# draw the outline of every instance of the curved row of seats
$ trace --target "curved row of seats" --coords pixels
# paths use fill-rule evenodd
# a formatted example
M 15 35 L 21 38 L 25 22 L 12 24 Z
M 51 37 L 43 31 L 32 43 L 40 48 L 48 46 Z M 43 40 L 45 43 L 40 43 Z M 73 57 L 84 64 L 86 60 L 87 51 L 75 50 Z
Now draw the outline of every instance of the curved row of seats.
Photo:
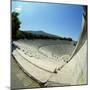
M 55 69 L 59 67 L 61 67 L 66 63 L 62 61 L 61 60 L 58 64 L 55 60 L 52 60 L 52 58 L 49 58 L 45 56 L 37 51 L 35 51 L 34 52 L 33 47 L 31 51 L 31 47 L 19 42 L 18 44 L 18 42 L 14 42 L 14 44 L 15 44 L 20 48 L 19 53 L 21 53 L 22 56 L 26 58 L 27 58 L 28 61 L 37 66 L 41 68 L 50 72 L 54 72 Z M 29 47 L 30 47 L 30 48 L 29 49 Z
M 47 81 L 50 77 L 52 73 L 46 71 L 40 68 L 39 68 L 33 64 L 31 63 L 23 57 L 21 55 L 18 51 L 19 50 L 14 50 L 13 53 L 13 55 L 15 59 L 23 70 L 24 70 L 25 73 L 29 75 L 29 76 L 34 78 L 36 80 L 41 83 L 43 83 L 47 82 Z
M 39 49 L 39 51 L 48 57 L 58 60 L 60 60 L 60 58 L 64 55 L 69 55 L 69 57 L 72 53 L 75 47 L 76 46 L 74 46 L 71 44 L 61 44 L 59 45 L 50 45 L 44 46 Z

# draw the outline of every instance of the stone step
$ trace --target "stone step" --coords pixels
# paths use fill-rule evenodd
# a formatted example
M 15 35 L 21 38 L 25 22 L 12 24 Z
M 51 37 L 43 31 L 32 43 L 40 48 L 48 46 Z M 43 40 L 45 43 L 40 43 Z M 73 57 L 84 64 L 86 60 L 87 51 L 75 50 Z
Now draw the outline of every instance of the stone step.
M 45 70 L 49 72 L 54 72 L 55 68 L 57 68 L 57 65 L 52 62 L 51 62 L 48 60 L 46 60 L 42 58 L 42 61 L 41 59 L 37 59 L 33 57 L 29 57 L 29 56 L 24 54 L 23 52 L 18 49 L 17 50 L 22 57 L 23 57 L 31 63 L 40 68 Z
M 41 83 L 43 83 L 47 82 L 47 81 L 50 77 L 52 73 L 51 73 L 39 68 L 31 63 L 20 55 L 17 50 L 14 50 L 13 53 L 13 55 L 18 63 L 24 71 L 25 72 L 31 77 L 32 77 L 36 80 Z

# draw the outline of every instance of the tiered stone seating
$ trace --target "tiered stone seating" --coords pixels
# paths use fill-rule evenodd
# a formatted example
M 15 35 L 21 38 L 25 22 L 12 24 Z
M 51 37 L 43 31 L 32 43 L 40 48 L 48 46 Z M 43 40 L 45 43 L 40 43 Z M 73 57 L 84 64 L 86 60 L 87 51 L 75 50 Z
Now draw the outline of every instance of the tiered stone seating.
M 58 72 L 56 75 L 54 74 L 50 77 L 48 81 L 47 86 L 53 86 L 54 85 L 55 86 L 54 82 L 55 83 L 59 83 L 57 85 L 61 86 L 64 85 L 80 85 L 87 84 L 87 39 L 84 44 L 80 49 L 78 52 L 79 53 L 74 54 L 76 55 L 74 56 L 73 57 L 70 61 L 69 63 L 68 63 L 59 71 Z
M 38 81 L 38 82 L 43 83 L 48 82 L 46 81 L 50 78 L 51 74 L 51 73 L 46 71 L 42 69 L 37 67 L 37 66 L 31 63 L 23 57 L 22 57 L 18 51 L 16 49 L 15 51 L 14 49 L 13 54 L 17 62 L 18 62 L 20 66 L 20 68 L 21 66 L 24 71 L 25 72 L 31 77 L 32 77 Z

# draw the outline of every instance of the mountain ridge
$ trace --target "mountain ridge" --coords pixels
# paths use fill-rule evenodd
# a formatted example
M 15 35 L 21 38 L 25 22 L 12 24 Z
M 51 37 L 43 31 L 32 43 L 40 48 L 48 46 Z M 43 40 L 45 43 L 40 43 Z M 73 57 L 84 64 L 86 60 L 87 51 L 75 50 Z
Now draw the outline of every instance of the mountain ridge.
M 48 33 L 44 31 L 40 30 L 36 31 L 31 30 L 29 31 L 22 31 L 24 32 L 31 33 L 36 35 L 40 35 L 52 37 L 60 37 L 60 36 Z

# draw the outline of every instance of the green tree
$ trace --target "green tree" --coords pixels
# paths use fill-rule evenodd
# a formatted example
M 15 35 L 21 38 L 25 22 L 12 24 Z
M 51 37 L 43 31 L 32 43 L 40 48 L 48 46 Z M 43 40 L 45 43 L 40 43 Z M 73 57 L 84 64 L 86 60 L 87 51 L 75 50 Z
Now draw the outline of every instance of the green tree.
M 19 30 L 21 22 L 20 22 L 18 18 L 19 14 L 20 13 L 14 12 L 12 12 L 12 39 L 17 39 L 16 35 Z

